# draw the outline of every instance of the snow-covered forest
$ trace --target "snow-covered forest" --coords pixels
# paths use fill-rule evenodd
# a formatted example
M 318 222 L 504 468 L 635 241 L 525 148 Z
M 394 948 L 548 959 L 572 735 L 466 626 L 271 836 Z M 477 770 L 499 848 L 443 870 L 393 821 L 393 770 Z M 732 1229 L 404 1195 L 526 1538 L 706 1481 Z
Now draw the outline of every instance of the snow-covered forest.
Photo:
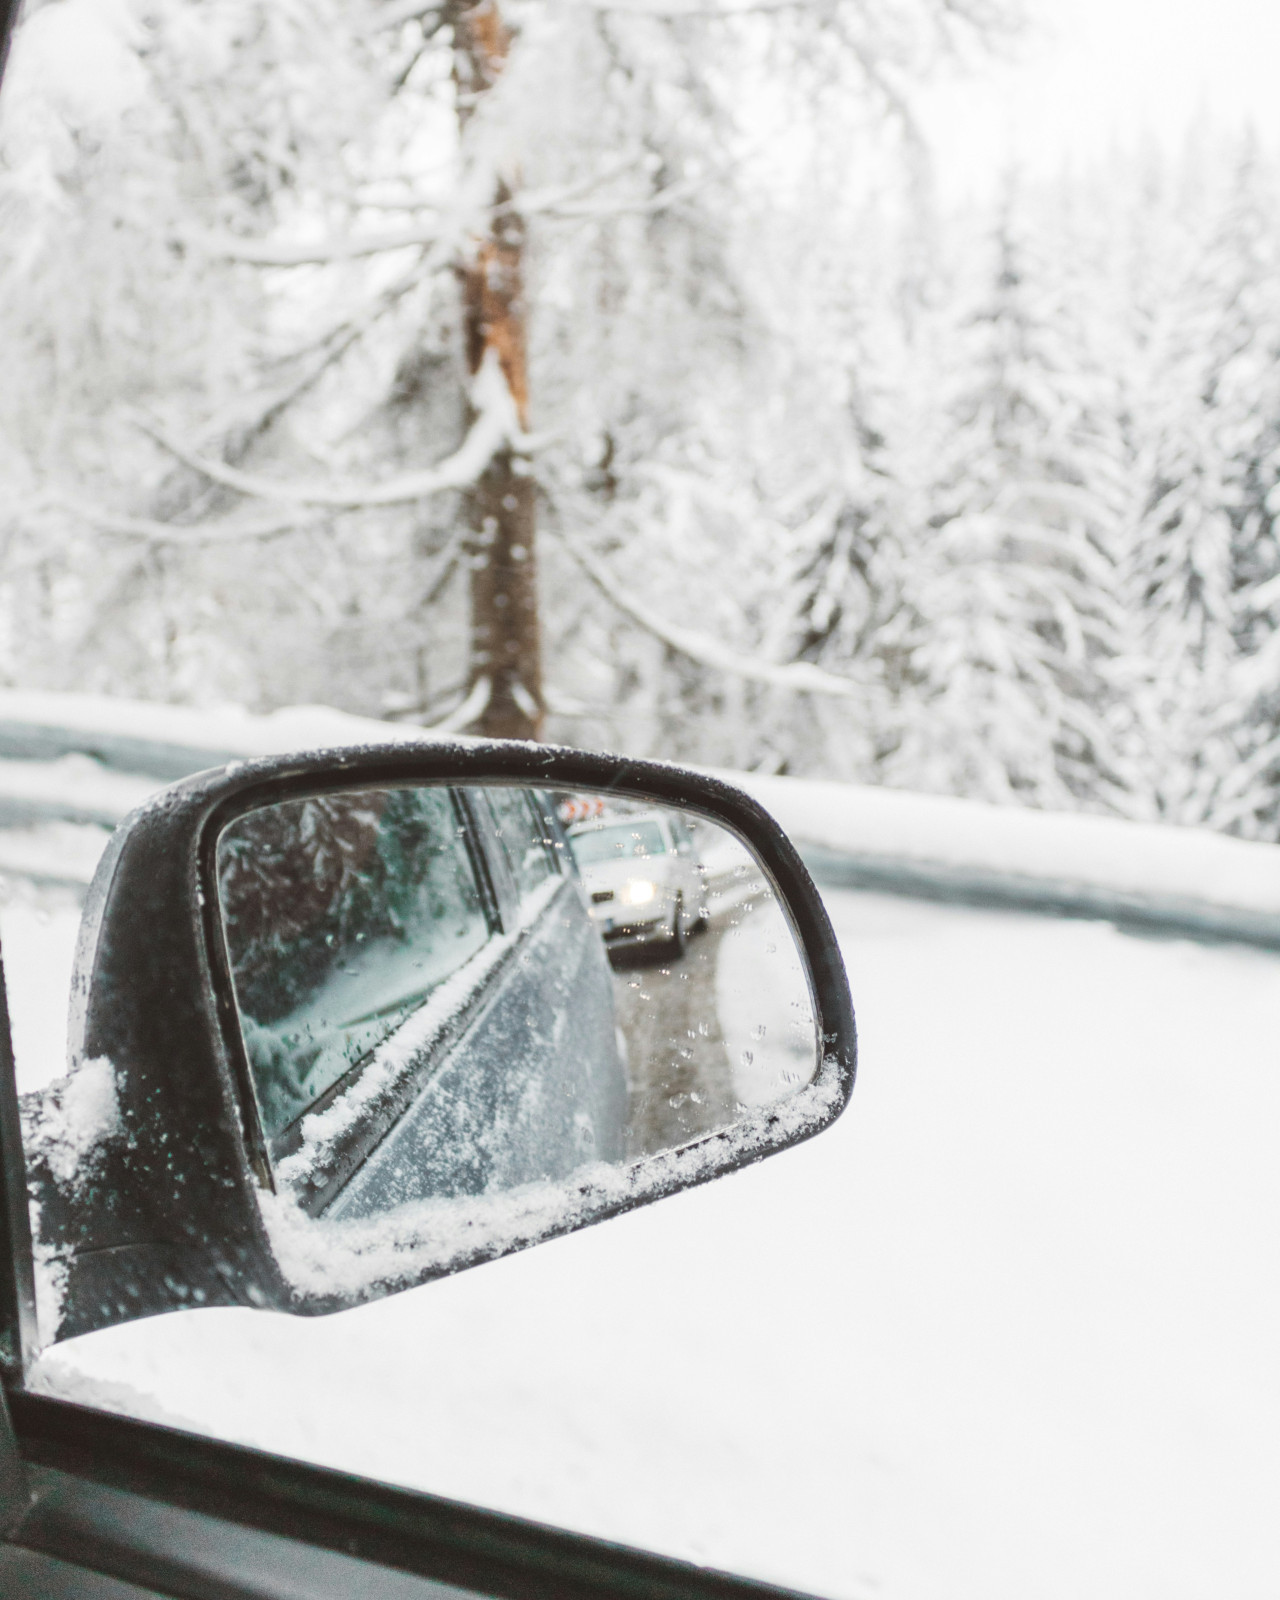
M 822 0 L 793 5 L 593 0 L 290 0 L 28 0 L 0 107 L 0 680 L 199 704 L 325 702 L 364 713 L 692 760 L 1214 827 L 1266 840 L 1280 838 L 1280 171 L 1264 148 L 1203 126 L 1176 157 L 1153 148 L 1047 184 L 1010 171 L 990 202 L 951 212 L 934 199 L 911 97 L 930 78 L 1009 46 L 1017 18 L 993 0 Z

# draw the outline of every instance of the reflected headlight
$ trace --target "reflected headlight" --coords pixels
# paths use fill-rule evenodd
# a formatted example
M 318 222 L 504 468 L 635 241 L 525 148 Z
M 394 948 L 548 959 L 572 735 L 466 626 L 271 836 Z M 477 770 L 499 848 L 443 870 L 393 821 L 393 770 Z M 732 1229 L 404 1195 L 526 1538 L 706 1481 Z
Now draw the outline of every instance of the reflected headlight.
M 643 904 L 652 900 L 656 892 L 656 887 L 652 881 L 637 879 L 628 882 L 621 891 L 620 898 L 624 903 L 635 905 Z

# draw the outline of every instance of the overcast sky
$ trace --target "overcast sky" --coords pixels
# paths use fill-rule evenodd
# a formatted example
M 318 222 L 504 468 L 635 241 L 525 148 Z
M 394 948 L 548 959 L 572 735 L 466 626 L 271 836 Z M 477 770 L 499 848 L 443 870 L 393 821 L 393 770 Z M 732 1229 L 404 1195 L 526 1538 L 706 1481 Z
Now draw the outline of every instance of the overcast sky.
M 1009 64 L 985 67 L 967 82 L 932 91 L 924 99 L 923 118 L 935 148 L 941 189 L 952 197 L 987 188 L 1016 152 L 1034 169 L 1045 173 L 1101 155 L 1117 141 L 1129 146 L 1148 134 L 1170 143 L 1181 138 L 1198 113 L 1208 111 L 1216 121 L 1237 126 L 1250 119 L 1269 146 L 1280 146 L 1280 0 L 1027 0 L 1037 25 Z

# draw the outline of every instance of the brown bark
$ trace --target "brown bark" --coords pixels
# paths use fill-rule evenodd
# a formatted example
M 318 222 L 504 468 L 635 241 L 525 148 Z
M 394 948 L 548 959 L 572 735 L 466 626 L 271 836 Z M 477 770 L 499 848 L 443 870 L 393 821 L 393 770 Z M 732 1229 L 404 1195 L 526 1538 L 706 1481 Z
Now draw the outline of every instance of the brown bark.
M 536 486 L 525 462 L 507 448 L 496 455 L 467 498 L 472 539 L 470 688 L 486 677 L 490 686 L 487 706 L 472 727 L 488 737 L 540 739 L 544 718 L 535 543 Z M 523 277 L 524 228 L 505 183 L 498 182 L 492 226 L 476 243 L 462 274 L 465 354 L 472 378 L 496 355 L 522 430 L 528 426 L 528 387 Z M 494 0 L 482 0 L 480 4 L 457 12 L 454 19 L 454 71 L 460 118 L 465 124 L 478 97 L 495 84 L 510 41 Z

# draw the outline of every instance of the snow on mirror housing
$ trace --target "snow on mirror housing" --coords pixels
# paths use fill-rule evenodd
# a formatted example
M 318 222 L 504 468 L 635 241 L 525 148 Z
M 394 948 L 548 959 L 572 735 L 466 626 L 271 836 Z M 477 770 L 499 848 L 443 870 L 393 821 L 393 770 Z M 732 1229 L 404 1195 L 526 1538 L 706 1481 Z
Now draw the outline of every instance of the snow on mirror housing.
M 183 1306 L 244 1304 L 312 1314 L 346 1308 L 542 1241 L 716 1176 L 813 1135 L 842 1111 L 853 1085 L 854 1031 L 844 971 L 818 895 L 782 830 L 747 796 L 715 780 L 656 764 L 520 744 L 374 747 L 238 764 L 176 784 L 126 821 L 115 836 L 86 903 L 73 1000 L 70 1076 L 24 1107 L 24 1138 L 37 1220 L 42 1342 Z M 96 1128 L 70 1113 L 94 1104 Z

